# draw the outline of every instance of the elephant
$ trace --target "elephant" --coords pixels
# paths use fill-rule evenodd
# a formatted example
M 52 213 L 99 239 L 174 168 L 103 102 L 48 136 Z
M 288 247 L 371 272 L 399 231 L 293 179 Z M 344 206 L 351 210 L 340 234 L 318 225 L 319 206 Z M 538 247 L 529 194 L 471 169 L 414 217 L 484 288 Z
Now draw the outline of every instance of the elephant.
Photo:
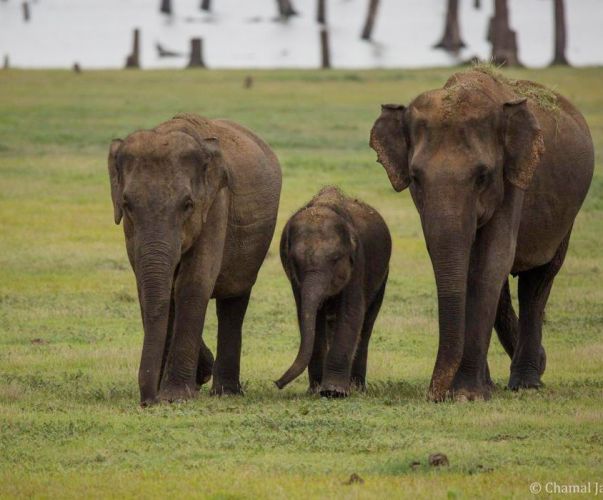
M 442 88 L 421 93 L 407 105 L 384 105 L 371 130 L 370 141 L 396 192 L 408 187 L 418 213 L 435 276 L 438 303 L 439 345 L 428 396 L 434 402 L 451 397 L 461 401 L 490 399 L 492 390 L 487 357 L 493 325 L 512 360 L 508 389 L 539 388 L 546 361 L 542 340 L 543 315 L 554 279 L 564 261 L 573 224 L 589 188 L 594 168 L 593 144 L 587 123 L 578 110 L 563 96 L 539 84 L 524 80 L 512 80 L 485 65 L 452 75 Z M 518 276 L 519 319 L 514 311 L 509 293 L 509 275 Z
M 283 230 L 280 245 L 280 254 L 283 267 L 291 285 L 296 305 L 301 341 L 297 357 L 289 369 L 275 384 L 281 389 L 301 374 L 308 367 L 309 391 L 327 397 L 346 397 L 352 385 L 360 389 L 365 389 L 368 346 L 373 327 L 382 303 L 388 275 L 391 250 L 391 238 L 387 225 L 377 211 L 365 203 L 346 197 L 336 187 L 324 187 L 313 199 L 290 218 Z
M 224 119 L 211 120 L 194 114 L 182 113 L 150 130 L 135 131 L 124 139 L 113 140 L 110 146 L 108 165 L 115 223 L 123 222 L 127 254 L 136 279 L 144 332 L 144 339 L 138 377 L 141 405 L 146 406 L 159 402 L 189 399 L 197 394 L 200 386 L 213 378 L 211 394 L 241 394 L 240 363 L 242 326 L 251 291 L 272 239 L 275 227 L 281 187 L 281 169 L 277 158 L 265 142 L 241 125 Z M 218 323 L 216 360 L 203 341 L 202 335 L 207 305 L 211 298 L 216 299 Z

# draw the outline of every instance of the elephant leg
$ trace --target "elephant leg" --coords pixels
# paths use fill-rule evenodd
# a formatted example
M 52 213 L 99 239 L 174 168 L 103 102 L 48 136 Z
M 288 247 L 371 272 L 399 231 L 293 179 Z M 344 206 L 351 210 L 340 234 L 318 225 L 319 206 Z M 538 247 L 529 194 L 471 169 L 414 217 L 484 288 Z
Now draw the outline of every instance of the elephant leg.
M 538 388 L 542 386 L 540 377 L 544 370 L 546 357 L 543 357 L 542 340 L 542 327 L 545 309 L 554 280 L 565 259 L 571 233 L 571 229 L 558 248 L 554 257 L 549 263 L 519 274 L 519 290 L 518 294 L 520 308 L 518 345 L 511 366 L 511 373 L 508 386 L 511 390 L 517 390 L 521 388 Z
M 512 361 L 517 346 L 519 334 L 519 320 L 514 310 L 510 294 L 509 281 L 507 280 L 502 289 L 495 324 L 494 326 L 499 338 L 501 344 Z M 546 352 L 541 344 L 539 356 L 539 373 L 543 375 L 546 365 Z
M 198 391 L 197 381 L 199 358 L 199 354 L 203 348 L 207 349 L 202 338 L 203 327 L 210 294 L 198 288 L 183 287 L 175 292 L 175 306 L 173 335 L 159 395 L 160 400 L 169 401 L 185 400 L 194 397 Z
M 309 385 L 309 393 L 318 393 L 322 379 L 324 361 L 327 349 L 326 326 L 326 316 L 324 308 L 321 308 L 318 312 L 316 322 L 314 347 L 308 367 Z
M 452 390 L 454 398 L 458 400 L 488 400 L 491 395 L 491 390 L 489 368 L 487 364 L 487 353 L 497 308 L 497 303 L 504 276 L 488 275 L 483 280 L 478 278 L 480 272 L 476 270 L 470 273 L 470 279 L 468 285 L 465 340 L 462 361 L 453 381 Z
M 365 314 L 364 302 L 348 295 L 355 295 L 359 291 L 355 291 L 341 298 L 336 314 L 336 323 L 325 361 L 320 389 L 321 396 L 330 397 L 344 397 L 349 394 L 352 365 L 361 333 Z
M 213 381 L 211 395 L 238 394 L 243 394 L 239 379 L 240 375 L 240 362 L 242 339 L 242 326 L 250 297 L 250 291 L 236 298 L 217 299 L 218 333 L 218 341 L 216 359 L 213 370 Z
M 519 329 L 518 318 L 513 307 L 508 278 L 503 285 L 500 296 L 494 326 L 501 344 L 508 355 L 512 359 L 516 348 Z
M 512 198 L 505 203 L 500 211 L 494 214 L 490 222 L 478 231 L 472 250 L 469 268 L 467 288 L 465 336 L 462 359 L 452 385 L 452 392 L 455 399 L 462 400 L 482 400 L 490 398 L 492 387 L 487 359 L 492 330 L 498 313 L 501 294 L 511 269 L 515 255 L 517 230 L 519 226 L 521 204 L 513 202 Z
M 383 300 L 387 278 L 386 276 L 383 284 L 377 293 L 367 311 L 362 328 L 360 341 L 357 349 L 352 368 L 352 385 L 361 390 L 366 390 L 366 376 L 368 352 L 368 347 L 374 324 L 380 310 Z

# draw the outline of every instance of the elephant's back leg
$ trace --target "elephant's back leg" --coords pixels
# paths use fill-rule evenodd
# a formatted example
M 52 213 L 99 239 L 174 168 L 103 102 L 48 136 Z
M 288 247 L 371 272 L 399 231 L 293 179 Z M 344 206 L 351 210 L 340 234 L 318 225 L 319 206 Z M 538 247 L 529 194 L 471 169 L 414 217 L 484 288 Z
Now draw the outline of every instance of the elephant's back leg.
M 366 377 L 368 354 L 368 347 L 374 324 L 378 315 L 383 301 L 387 280 L 387 273 L 384 281 L 372 302 L 366 312 L 360 339 L 352 369 L 352 384 L 361 389 L 365 389 L 366 385 Z
M 230 394 L 243 394 L 240 382 L 240 362 L 242 339 L 242 326 L 249 301 L 251 289 L 236 297 L 216 298 L 216 310 L 218 318 L 218 338 L 216 358 L 213 367 L 213 380 L 211 393 L 215 395 Z
M 507 279 L 503 285 L 500 296 L 494 326 L 501 344 L 508 355 L 512 359 L 515 351 L 519 329 L 518 318 L 513 307 L 510 291 L 509 280 Z
M 520 309 L 519 322 L 519 333 L 517 345 L 513 358 L 509 383 L 509 388 L 515 390 L 522 388 L 537 388 L 542 385 L 540 376 L 544 370 L 542 354 L 542 327 L 545 309 L 555 277 L 562 266 L 566 256 L 571 233 L 571 228 L 558 248 L 553 258 L 546 264 L 519 274 L 519 280 L 518 293 Z

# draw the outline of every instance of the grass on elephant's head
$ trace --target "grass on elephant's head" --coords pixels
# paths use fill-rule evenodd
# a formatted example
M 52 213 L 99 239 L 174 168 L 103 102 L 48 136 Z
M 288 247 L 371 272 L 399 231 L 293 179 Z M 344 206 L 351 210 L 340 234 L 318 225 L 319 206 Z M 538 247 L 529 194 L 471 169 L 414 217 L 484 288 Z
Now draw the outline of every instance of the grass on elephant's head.
M 526 496 L 532 481 L 577 483 L 597 480 L 603 443 L 601 430 L 603 295 L 601 287 L 603 232 L 603 176 L 600 169 L 603 134 L 602 69 L 552 69 L 538 71 L 502 70 L 508 79 L 529 78 L 558 89 L 584 112 L 595 140 L 598 164 L 589 197 L 575 225 L 568 258 L 553 287 L 544 335 L 548 358 L 544 391 L 514 394 L 503 390 L 510 363 L 495 339 L 489 354 L 491 372 L 499 388 L 490 402 L 463 405 L 426 403 L 425 395 L 437 347 L 437 307 L 433 277 L 417 215 L 407 193 L 395 194 L 368 146 L 368 132 L 383 102 L 407 103 L 420 92 L 443 85 L 452 72 L 448 70 L 350 72 L 253 71 L 254 88 L 243 89 L 244 71 L 185 71 L 116 72 L 0 71 L 0 370 L 0 496 L 144 496 L 183 495 L 263 497 Z M 244 328 L 242 374 L 246 397 L 209 398 L 206 388 L 194 402 L 140 410 L 136 378 L 142 334 L 134 279 L 126 258 L 121 227 L 113 226 L 106 161 L 109 141 L 139 128 L 151 127 L 181 111 L 228 117 L 250 127 L 271 144 L 283 165 L 284 183 L 276 237 L 252 295 Z M 390 227 L 394 247 L 387 293 L 369 350 L 369 391 L 334 402 L 307 395 L 304 376 L 280 392 L 272 384 L 293 361 L 299 342 L 292 295 L 278 257 L 278 235 L 287 218 L 325 184 L 334 184 L 378 209 Z M 212 304 L 204 335 L 215 353 L 216 320 Z M 429 453 L 445 452 L 451 465 L 435 469 L 426 464 Z M 353 472 L 364 478 L 364 484 L 343 484 Z

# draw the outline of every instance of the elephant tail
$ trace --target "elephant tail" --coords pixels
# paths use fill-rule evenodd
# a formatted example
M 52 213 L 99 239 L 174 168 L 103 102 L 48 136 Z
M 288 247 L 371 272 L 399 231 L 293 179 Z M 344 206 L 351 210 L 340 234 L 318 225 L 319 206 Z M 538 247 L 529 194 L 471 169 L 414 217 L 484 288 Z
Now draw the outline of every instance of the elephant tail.
M 518 318 L 513 307 L 510 291 L 508 277 L 501 291 L 494 327 L 497 333 L 500 342 L 511 359 L 512 359 L 516 348 L 519 330 Z

